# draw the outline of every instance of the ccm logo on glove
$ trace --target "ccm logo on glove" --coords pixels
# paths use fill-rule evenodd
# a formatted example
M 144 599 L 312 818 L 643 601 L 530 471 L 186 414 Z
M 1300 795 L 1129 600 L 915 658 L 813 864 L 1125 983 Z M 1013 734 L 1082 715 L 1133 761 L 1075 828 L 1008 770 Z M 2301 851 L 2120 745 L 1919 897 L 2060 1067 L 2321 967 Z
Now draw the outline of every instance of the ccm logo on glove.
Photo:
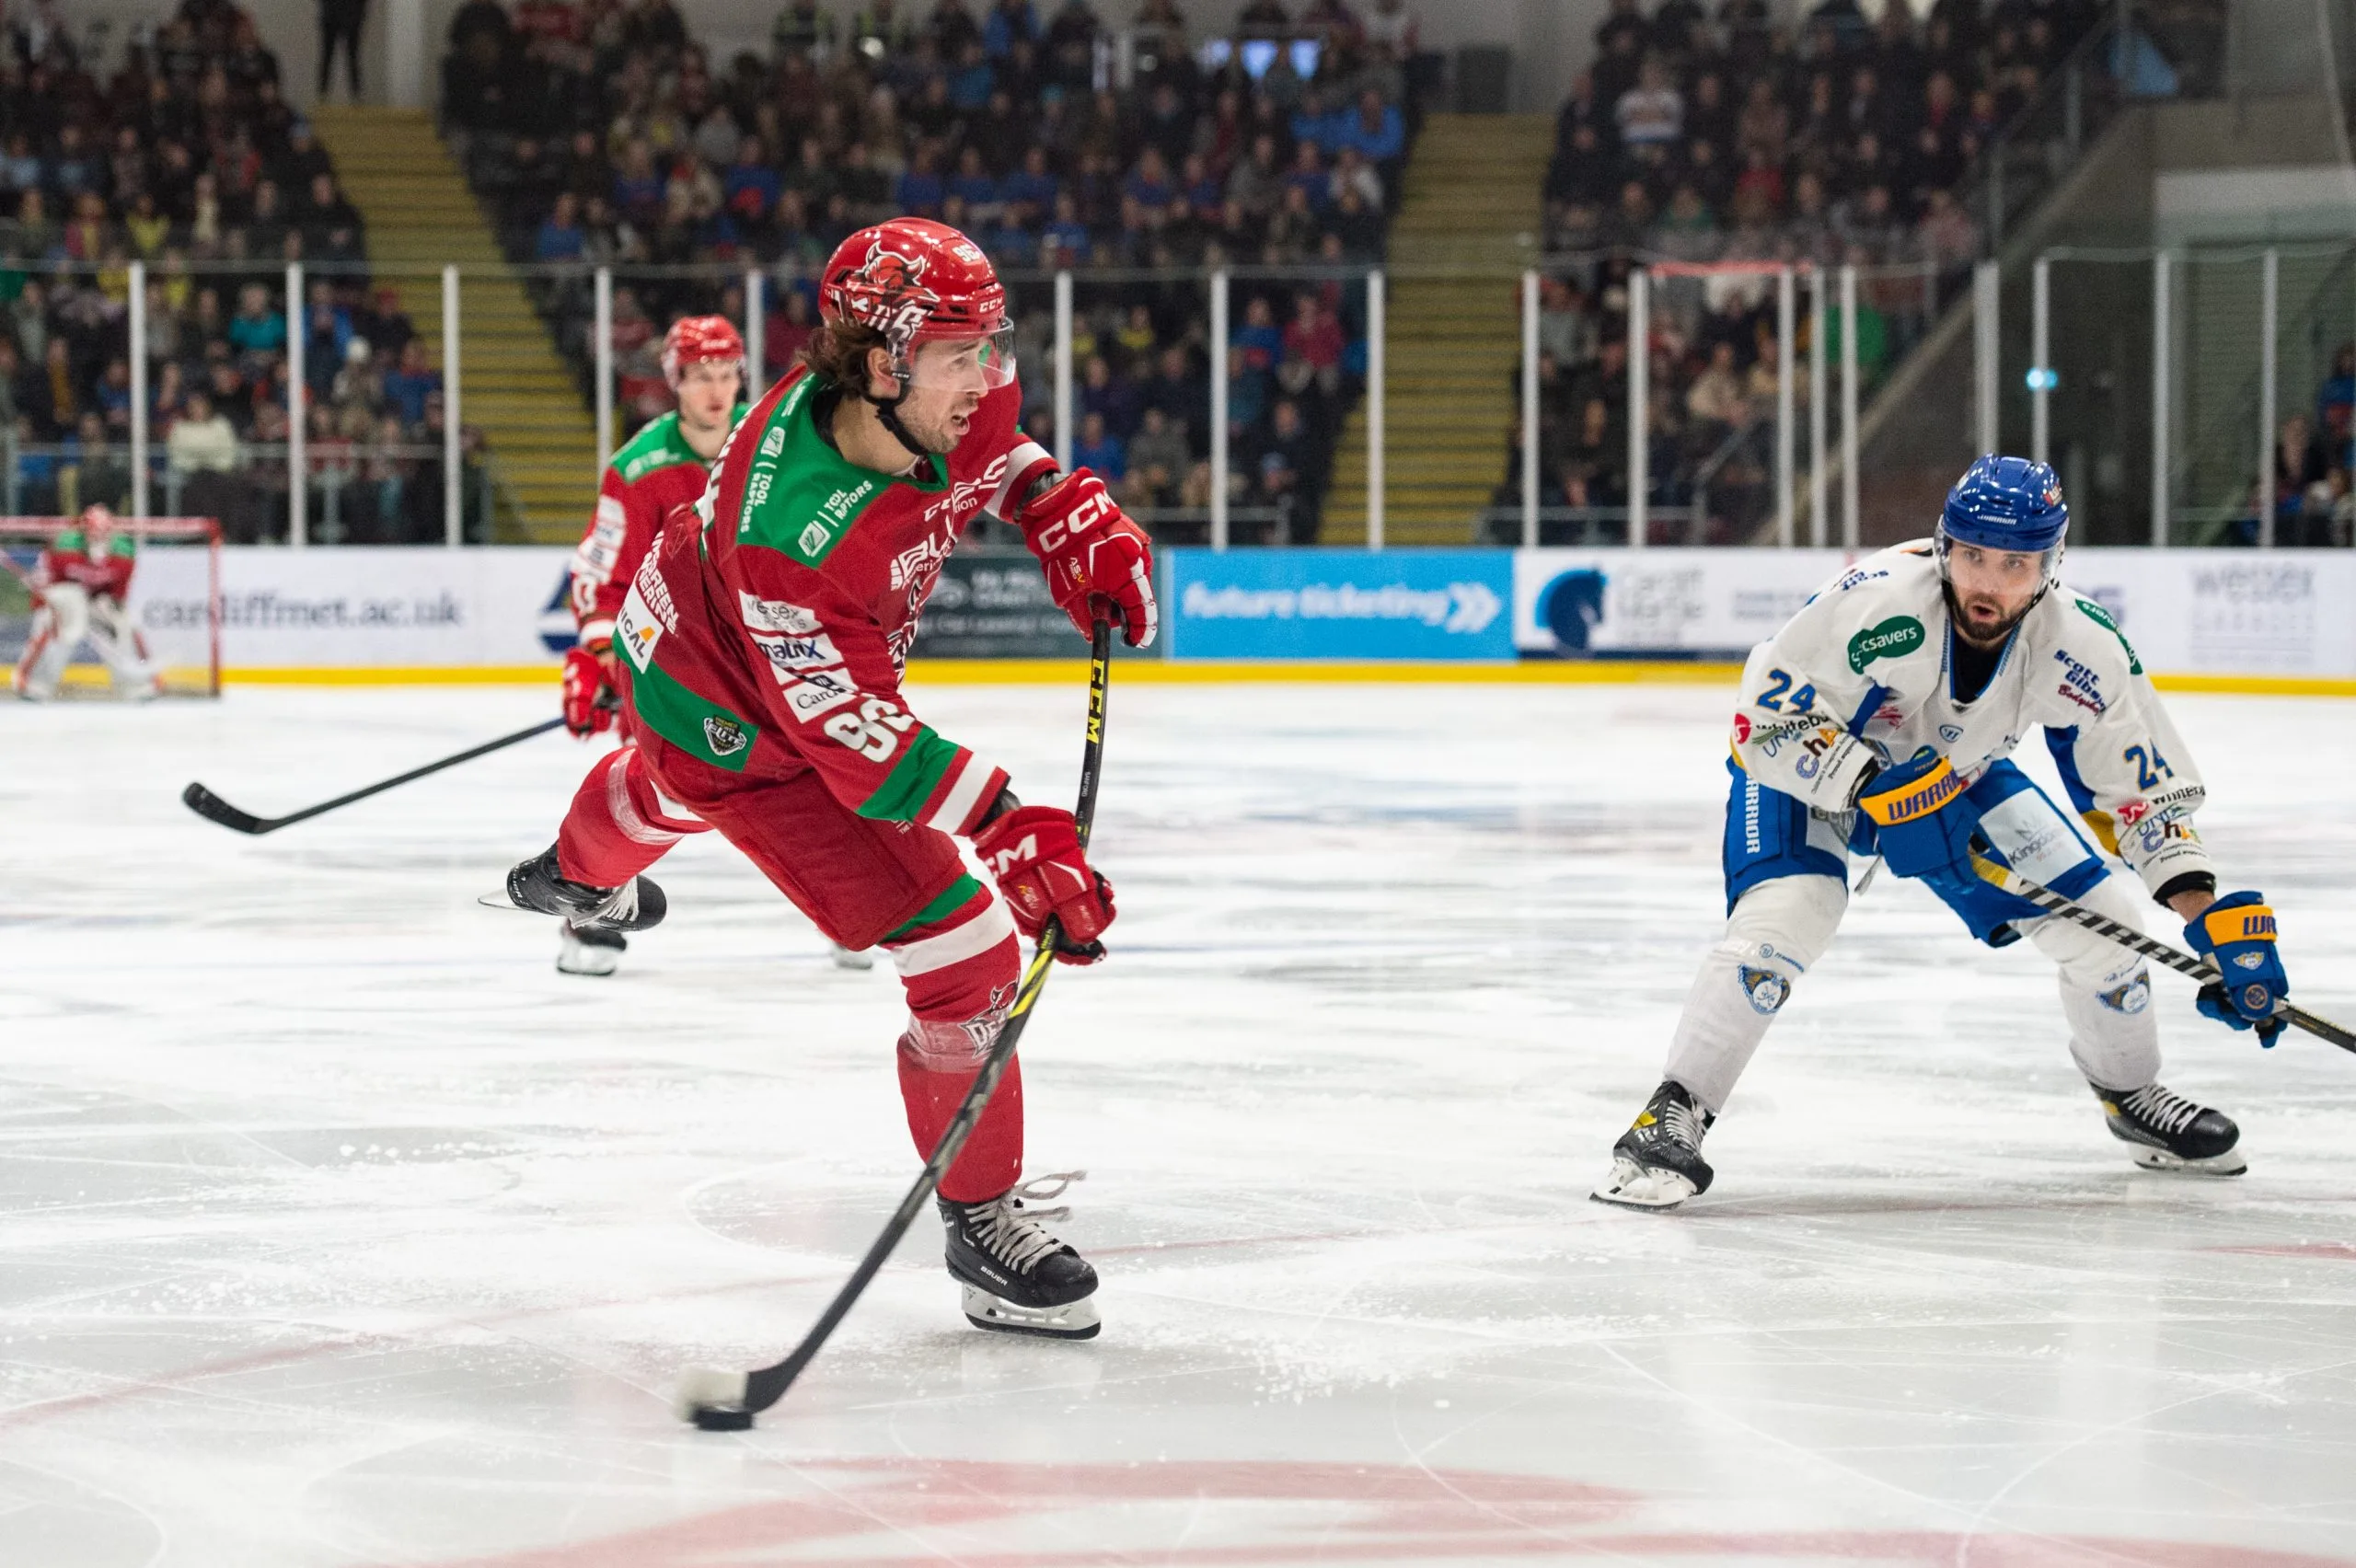
M 1034 940 L 1051 917 L 1057 921 L 1061 936 L 1056 953 L 1060 962 L 1088 963 L 1104 956 L 1097 940 L 1114 919 L 1113 888 L 1085 859 L 1072 813 L 1051 806 L 1022 806 L 990 822 L 975 836 L 976 848 L 1001 891 L 1019 928 Z

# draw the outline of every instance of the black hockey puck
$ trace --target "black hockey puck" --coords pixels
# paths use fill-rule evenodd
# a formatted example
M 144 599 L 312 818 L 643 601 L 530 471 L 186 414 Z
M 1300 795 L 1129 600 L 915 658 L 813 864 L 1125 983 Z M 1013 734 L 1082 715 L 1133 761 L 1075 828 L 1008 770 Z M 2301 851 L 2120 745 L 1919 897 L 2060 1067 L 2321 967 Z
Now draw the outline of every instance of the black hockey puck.
M 741 1408 L 704 1405 L 699 1405 L 693 1411 L 692 1421 L 699 1430 L 713 1432 L 731 1432 L 749 1430 L 755 1425 L 754 1412 Z

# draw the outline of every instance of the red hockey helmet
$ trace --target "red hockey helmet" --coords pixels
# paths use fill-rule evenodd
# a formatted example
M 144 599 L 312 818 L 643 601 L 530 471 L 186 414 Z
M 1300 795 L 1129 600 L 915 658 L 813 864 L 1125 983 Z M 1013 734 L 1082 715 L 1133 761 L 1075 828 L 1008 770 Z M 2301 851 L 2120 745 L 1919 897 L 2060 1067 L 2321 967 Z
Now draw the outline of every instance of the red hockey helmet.
M 741 375 L 746 351 L 737 329 L 722 316 L 683 317 L 672 324 L 664 340 L 662 364 L 666 381 L 676 387 L 687 365 L 706 361 L 725 361 L 736 363 Z
M 1002 386 L 1014 380 L 1013 335 L 1004 292 L 988 259 L 972 240 L 953 227 L 928 219 L 901 216 L 854 233 L 837 248 L 823 274 L 820 296 L 822 320 L 846 321 L 873 328 L 884 335 L 904 385 L 914 379 L 917 347 L 928 341 L 976 341 L 979 346 L 974 362 L 986 386 Z

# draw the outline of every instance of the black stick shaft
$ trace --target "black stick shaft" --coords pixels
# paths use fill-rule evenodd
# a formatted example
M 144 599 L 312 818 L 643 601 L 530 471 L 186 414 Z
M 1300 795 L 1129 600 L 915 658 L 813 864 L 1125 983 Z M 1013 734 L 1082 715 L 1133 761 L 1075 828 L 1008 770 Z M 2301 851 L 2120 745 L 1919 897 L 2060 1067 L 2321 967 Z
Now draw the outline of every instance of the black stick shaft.
M 560 716 L 460 752 L 343 795 L 277 818 L 254 818 L 223 801 L 200 783 L 191 783 L 183 792 L 182 801 L 202 815 L 240 831 L 258 836 L 327 813 L 561 727 L 566 721 Z
M 2154 960 L 2205 985 L 2223 981 L 2214 965 L 2076 904 L 2014 870 L 1974 855 L 1974 869 L 1989 881 L 2057 916 L 2073 921 L 2130 950 Z M 2344 1050 L 2356 1054 L 2356 1034 L 2284 1000 L 2279 1015 L 2286 1021 Z
M 776 1403 L 817 1354 L 876 1275 L 958 1156 L 1007 1068 L 1052 967 L 1061 931 L 1052 917 L 1044 928 L 1006 1021 L 969 1090 L 917 1179 L 851 1275 L 803 1338 L 780 1363 L 751 1372 L 746 1380 L 745 1408 L 757 1412 Z M 1111 626 L 1100 617 L 1093 629 L 1088 720 L 1076 820 L 1079 839 L 1084 848 L 1091 835 L 1101 775 L 1111 654 Z

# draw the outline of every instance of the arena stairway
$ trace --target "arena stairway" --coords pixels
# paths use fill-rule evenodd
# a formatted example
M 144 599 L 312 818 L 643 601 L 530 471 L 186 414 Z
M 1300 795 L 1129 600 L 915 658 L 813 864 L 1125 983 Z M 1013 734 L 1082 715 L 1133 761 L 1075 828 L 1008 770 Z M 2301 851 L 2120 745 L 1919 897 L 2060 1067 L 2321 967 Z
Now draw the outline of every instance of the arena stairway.
M 382 284 L 395 288 L 438 367 L 441 360 L 441 267 L 460 264 L 461 419 L 482 432 L 498 485 L 496 537 L 508 542 L 571 543 L 577 539 L 595 500 L 597 461 L 595 431 L 577 384 L 518 278 L 509 271 L 489 224 L 425 110 L 321 103 L 313 115 L 317 134 L 334 162 L 346 194 L 365 218 L 370 259 Z
M 1430 115 L 1407 165 L 1400 208 L 1392 226 L 1387 297 L 1385 543 L 1465 546 L 1499 478 L 1516 413 L 1513 382 L 1519 349 L 1519 271 L 1536 257 L 1542 223 L 1542 186 L 1553 143 L 1550 115 Z M 1367 540 L 1366 410 L 1362 403 L 1346 421 L 1323 511 L 1321 542 L 1355 546 Z

